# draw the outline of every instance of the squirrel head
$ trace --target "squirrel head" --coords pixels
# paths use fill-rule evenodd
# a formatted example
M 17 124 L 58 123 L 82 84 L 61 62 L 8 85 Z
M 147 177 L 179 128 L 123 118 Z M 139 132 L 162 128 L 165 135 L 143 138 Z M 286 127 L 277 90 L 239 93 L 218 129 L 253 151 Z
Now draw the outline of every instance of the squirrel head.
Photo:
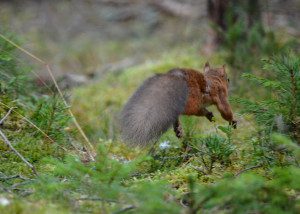
M 211 68 L 209 62 L 206 62 L 204 68 L 204 74 L 207 76 L 215 76 L 219 78 L 225 83 L 226 83 L 227 87 L 229 84 L 229 79 L 226 72 L 226 68 L 225 64 L 220 68 Z

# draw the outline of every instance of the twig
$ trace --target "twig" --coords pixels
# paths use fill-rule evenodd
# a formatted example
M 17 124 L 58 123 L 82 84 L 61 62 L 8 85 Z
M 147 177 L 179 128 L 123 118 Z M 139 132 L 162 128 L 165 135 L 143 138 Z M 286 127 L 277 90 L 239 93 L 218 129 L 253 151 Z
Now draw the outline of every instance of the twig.
M 51 69 L 48 63 L 18 45 L 0 33 L 0 37 L 21 51 L 34 59 L 38 62 L 45 66 L 57 90 L 66 107 L 70 107 L 69 106 L 62 93 L 62 92 L 59 87 Z M 77 128 L 84 139 L 85 140 L 84 147 L 86 148 L 87 152 L 89 155 L 91 160 L 94 161 L 95 151 L 94 147 L 93 146 L 85 134 L 74 115 L 70 108 L 68 108 L 68 111 L 71 116 L 74 123 L 76 127 Z
M 4 117 L 0 120 L 0 125 L 2 125 L 4 121 L 10 114 L 14 108 L 17 108 L 15 107 L 11 107 Z
M 214 165 L 215 161 L 214 157 L 211 156 L 210 158 L 210 162 L 209 173 L 211 173 L 213 168 L 213 163 Z
M 46 67 L 48 71 L 50 76 L 51 76 L 53 83 L 54 81 L 55 86 L 57 89 L 61 98 L 63 101 L 65 105 L 68 109 L 69 114 L 70 114 L 73 121 L 73 122 L 79 131 L 80 133 L 83 137 L 86 143 L 85 148 L 86 146 L 86 150 L 92 161 L 95 161 L 94 157 L 95 155 L 94 147 L 93 146 L 87 137 L 82 129 L 73 113 L 69 107 L 70 106 L 65 99 L 62 92 L 59 87 L 55 79 L 52 71 L 49 65 L 47 64 L 45 64 Z
M 31 168 L 31 169 L 36 176 L 37 174 L 37 173 L 34 166 L 25 159 L 11 144 L 10 142 L 0 128 L 0 134 L 4 141 L 7 146 L 19 157 L 20 157 L 23 162 L 30 168 Z
M 17 187 L 24 185 L 31 183 L 31 182 L 35 180 L 32 179 L 27 179 L 27 180 L 17 183 L 13 184 L 10 189 L 13 190 L 20 189 Z
M 18 115 L 32 126 L 35 128 L 41 133 L 48 139 L 53 143 L 56 143 L 53 139 L 42 130 L 31 121 L 27 118 L 18 112 L 12 109 L 12 112 L 16 113 Z M 0 101 L 0 104 L 7 108 L 11 108 L 10 107 Z M 57 144 L 59 147 L 65 151 L 68 151 L 65 148 L 58 144 Z
M 242 170 L 238 172 L 235 176 L 236 177 L 237 177 L 241 174 L 247 171 L 258 168 L 262 167 L 262 164 L 258 164 L 258 165 L 253 166 Z
M 0 130 L 0 134 L 4 141 L 7 146 L 19 157 L 20 157 L 23 162 L 30 168 L 31 168 L 34 174 L 37 175 L 37 173 L 34 166 L 30 163 L 15 149 L 7 138 L 5 134 L 3 133 L 1 129 Z M 3 122 L 8 116 L 12 110 L 12 108 L 10 108 L 10 109 L 7 113 L 1 120 L 2 124 Z
M 22 192 L 18 194 L 22 197 L 26 197 L 34 193 L 34 190 L 28 189 L 27 189 Z
M 128 206 L 120 210 L 113 213 L 114 214 L 118 214 L 123 213 L 130 210 L 137 208 L 136 207 L 132 205 L 131 205 L 129 206 Z
M 96 197 L 82 197 L 84 198 L 79 198 L 75 200 L 82 201 L 99 201 L 111 203 L 118 203 L 122 204 L 123 203 L 117 200 L 111 199 L 107 199 Z M 114 212 L 114 214 L 117 214 L 125 212 L 132 209 L 137 208 L 133 205 L 128 205 L 128 206 L 118 211 Z
M 28 178 L 26 178 L 21 175 L 14 175 L 12 176 L 0 177 L 0 180 L 6 181 L 7 180 L 15 179 L 28 180 Z
M 209 169 L 205 160 L 204 159 L 203 155 L 201 153 L 200 157 L 207 171 L 209 171 Z
M 192 168 L 201 173 L 204 175 L 207 175 L 207 173 L 206 173 L 199 167 L 191 165 Z
M 107 199 L 95 197 L 82 197 L 84 198 L 79 198 L 75 200 L 82 201 L 102 201 L 112 203 L 120 203 L 119 201 L 112 199 Z

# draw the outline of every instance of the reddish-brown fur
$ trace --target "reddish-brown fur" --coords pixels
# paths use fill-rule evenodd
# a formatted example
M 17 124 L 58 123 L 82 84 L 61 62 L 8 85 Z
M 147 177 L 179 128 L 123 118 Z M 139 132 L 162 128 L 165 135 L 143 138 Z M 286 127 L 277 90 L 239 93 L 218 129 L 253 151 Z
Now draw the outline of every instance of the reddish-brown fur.
M 204 116 L 211 121 L 212 121 L 213 114 L 205 108 L 210 105 L 215 105 L 218 109 L 222 117 L 235 127 L 237 122 L 233 118 L 233 114 L 230 105 L 228 101 L 228 92 L 229 80 L 225 71 L 225 66 L 220 68 L 212 69 L 207 62 L 204 69 L 204 73 L 191 69 L 180 69 L 185 75 L 188 84 L 189 92 L 187 101 L 183 115 L 187 115 Z M 178 125 L 174 125 L 175 129 L 180 125 L 178 121 Z
M 205 96 L 204 103 L 204 104 L 208 104 L 210 103 L 216 106 L 224 119 L 230 122 L 230 124 L 236 126 L 236 121 L 233 120 L 233 115 L 230 104 L 229 105 L 228 98 L 228 89 L 229 81 L 226 74 L 225 69 L 223 66 L 222 68 L 216 69 L 217 71 L 216 76 L 213 72 L 212 75 L 208 70 L 205 75 L 207 84 L 209 85 L 209 92 L 207 96 Z
M 205 93 L 206 83 L 205 79 L 203 74 L 195 70 L 191 69 L 182 69 L 182 70 L 185 74 L 187 80 L 189 91 L 188 99 L 186 105 L 184 113 L 186 115 L 197 115 L 200 107 L 203 102 L 203 96 L 201 96 Z

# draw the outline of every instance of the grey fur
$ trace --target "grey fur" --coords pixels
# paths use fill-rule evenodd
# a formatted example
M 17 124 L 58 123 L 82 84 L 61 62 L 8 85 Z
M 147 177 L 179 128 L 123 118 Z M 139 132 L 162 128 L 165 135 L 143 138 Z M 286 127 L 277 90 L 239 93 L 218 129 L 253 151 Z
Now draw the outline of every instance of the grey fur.
M 179 116 L 184 110 L 188 95 L 188 87 L 184 75 L 178 75 L 178 72 L 172 73 L 171 72 L 166 74 L 158 74 L 144 81 L 144 82 L 131 97 L 125 106 L 121 113 L 121 118 L 120 122 L 123 141 L 139 146 L 144 146 L 155 140 L 165 132 L 175 123 Z M 181 72 L 179 69 L 177 71 Z

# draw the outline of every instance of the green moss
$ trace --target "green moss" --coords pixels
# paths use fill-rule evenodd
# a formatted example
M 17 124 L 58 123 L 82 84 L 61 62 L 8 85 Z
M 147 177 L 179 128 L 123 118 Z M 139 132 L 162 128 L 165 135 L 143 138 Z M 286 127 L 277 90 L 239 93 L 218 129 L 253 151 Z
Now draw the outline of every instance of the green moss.
M 61 214 L 72 213 L 68 209 L 61 206 L 62 205 L 58 205 L 51 203 L 48 202 L 50 201 L 34 201 L 30 202 L 30 201 L 19 198 L 14 199 L 7 198 L 10 202 L 10 204 L 5 206 L 0 205 L 0 211 L 1 213 L 10 214 L 25 214 L 29 213 L 36 214 L 49 214 L 54 213 Z

